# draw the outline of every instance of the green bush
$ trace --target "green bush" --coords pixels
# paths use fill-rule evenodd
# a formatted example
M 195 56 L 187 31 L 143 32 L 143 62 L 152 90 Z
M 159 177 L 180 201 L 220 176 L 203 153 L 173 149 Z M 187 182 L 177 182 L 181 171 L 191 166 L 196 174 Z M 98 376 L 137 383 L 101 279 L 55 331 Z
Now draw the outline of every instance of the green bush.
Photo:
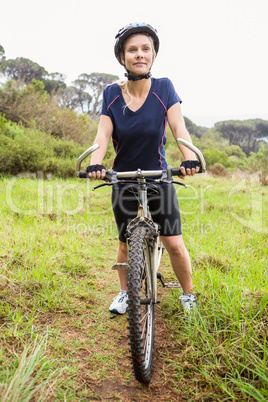
M 250 156 L 248 159 L 248 166 L 250 170 L 252 173 L 257 172 L 261 172 L 261 181 L 263 185 L 268 185 L 268 149 L 265 145 L 261 145 L 260 149 L 259 149 L 258 153 L 255 153 L 251 152 Z
M 5 125 L 2 126 L 2 130 L 3 134 L 12 139 L 15 139 L 15 137 L 24 135 L 24 130 L 15 123 L 11 122 L 12 121 L 7 121 Z
M 42 170 L 46 173 L 51 173 L 56 176 L 63 178 L 75 177 L 76 172 L 75 171 L 75 159 L 66 158 L 66 159 L 63 158 L 51 157 L 47 159 L 46 159 Z
M 5 116 L 0 113 L 0 131 L 2 127 L 7 123 L 7 118 L 6 120 Z
M 34 129 L 28 129 L 8 121 L 0 127 L 0 173 L 16 175 L 15 174 L 27 171 L 32 172 L 43 171 L 44 173 L 49 172 L 62 177 L 70 177 L 75 175 L 75 167 L 76 159 L 86 148 L 72 141 L 58 139 L 47 133 Z
M 97 124 L 85 114 L 81 115 L 70 109 L 65 107 L 59 106 L 60 99 L 55 95 L 49 95 L 44 89 L 44 84 L 39 81 L 33 80 L 30 85 L 24 86 L 19 82 L 10 81 L 6 83 L 3 89 L 0 88 L 0 113 L 4 114 L 6 119 L 10 120 L 15 123 L 19 123 L 25 127 L 29 127 L 50 133 L 55 137 L 67 140 L 72 140 L 83 145 L 90 141 L 92 143 L 96 133 Z
M 252 171 L 257 171 L 261 170 L 263 174 L 268 174 L 268 148 L 263 145 L 262 145 L 259 150 L 258 153 L 251 153 L 249 159 L 248 157 L 248 161 Z
M 204 158 L 205 156 L 206 163 L 208 167 L 217 163 L 222 165 L 226 167 L 228 166 L 228 156 L 225 151 L 220 151 L 216 149 L 204 149 L 203 152 Z

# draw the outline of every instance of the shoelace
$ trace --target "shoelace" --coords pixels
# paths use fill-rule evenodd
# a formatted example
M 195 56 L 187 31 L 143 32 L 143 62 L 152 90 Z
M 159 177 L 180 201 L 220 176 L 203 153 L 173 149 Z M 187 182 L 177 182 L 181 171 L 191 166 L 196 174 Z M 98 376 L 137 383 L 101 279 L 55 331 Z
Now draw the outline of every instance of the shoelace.
M 121 293 L 112 299 L 114 300 L 118 298 L 118 303 L 122 303 L 127 296 L 127 293 L 125 292 L 119 292 Z

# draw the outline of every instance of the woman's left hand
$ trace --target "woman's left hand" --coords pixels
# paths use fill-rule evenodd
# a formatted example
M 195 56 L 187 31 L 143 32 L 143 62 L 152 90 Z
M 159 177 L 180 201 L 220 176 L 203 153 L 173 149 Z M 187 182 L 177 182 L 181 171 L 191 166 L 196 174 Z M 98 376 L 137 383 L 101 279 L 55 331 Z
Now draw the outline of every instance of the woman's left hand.
M 182 175 L 185 176 L 187 175 L 192 176 L 199 172 L 200 174 L 202 170 L 200 162 L 196 160 L 186 160 L 181 163 L 180 168 Z

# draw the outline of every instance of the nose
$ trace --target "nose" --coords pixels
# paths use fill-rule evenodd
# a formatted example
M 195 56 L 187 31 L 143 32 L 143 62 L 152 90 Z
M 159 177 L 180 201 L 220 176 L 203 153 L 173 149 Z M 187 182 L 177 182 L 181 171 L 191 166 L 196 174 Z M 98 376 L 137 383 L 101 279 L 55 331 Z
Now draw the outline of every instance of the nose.
M 143 58 L 143 53 L 142 49 L 138 49 L 136 57 L 137 56 L 139 58 Z

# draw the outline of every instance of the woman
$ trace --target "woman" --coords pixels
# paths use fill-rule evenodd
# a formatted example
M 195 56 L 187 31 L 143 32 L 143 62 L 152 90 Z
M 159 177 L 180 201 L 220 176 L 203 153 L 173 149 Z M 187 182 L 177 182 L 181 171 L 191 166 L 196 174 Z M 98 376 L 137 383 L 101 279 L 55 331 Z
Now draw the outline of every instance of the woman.
M 102 163 L 111 137 L 116 153 L 113 169 L 117 171 L 124 171 L 140 169 L 149 170 L 158 170 L 167 168 L 164 147 L 166 140 L 166 129 L 167 121 L 175 139 L 179 137 L 191 142 L 190 137 L 185 125 L 180 106 L 181 101 L 170 80 L 166 78 L 156 79 L 151 77 L 151 69 L 159 48 L 159 38 L 156 30 L 148 24 L 130 24 L 120 30 L 116 36 L 115 55 L 120 64 L 125 67 L 127 80 L 107 86 L 104 91 L 101 115 L 97 135 L 95 141 L 101 147 L 92 154 L 91 163 L 87 170 L 91 179 L 102 179 L 105 175 L 105 168 Z M 185 311 L 189 312 L 196 306 L 196 297 L 192 293 L 191 262 L 183 241 L 181 230 L 180 213 L 176 193 L 173 185 L 162 185 L 159 196 L 153 194 L 149 197 L 148 202 L 153 219 L 158 224 L 163 245 L 169 254 L 172 267 L 183 289 L 183 294 L 180 298 Z M 128 222 L 136 216 L 137 206 L 135 196 L 125 187 L 113 188 L 112 198 L 114 213 L 119 233 L 119 245 L 117 263 L 127 263 L 127 247 L 124 235 Z M 127 305 L 127 271 L 118 271 L 121 290 L 114 300 L 110 307 L 110 311 L 121 314 L 125 313 Z M 194 153 L 187 148 L 179 145 L 185 160 L 181 165 L 182 176 L 192 176 L 200 170 L 200 164 L 196 159 Z

